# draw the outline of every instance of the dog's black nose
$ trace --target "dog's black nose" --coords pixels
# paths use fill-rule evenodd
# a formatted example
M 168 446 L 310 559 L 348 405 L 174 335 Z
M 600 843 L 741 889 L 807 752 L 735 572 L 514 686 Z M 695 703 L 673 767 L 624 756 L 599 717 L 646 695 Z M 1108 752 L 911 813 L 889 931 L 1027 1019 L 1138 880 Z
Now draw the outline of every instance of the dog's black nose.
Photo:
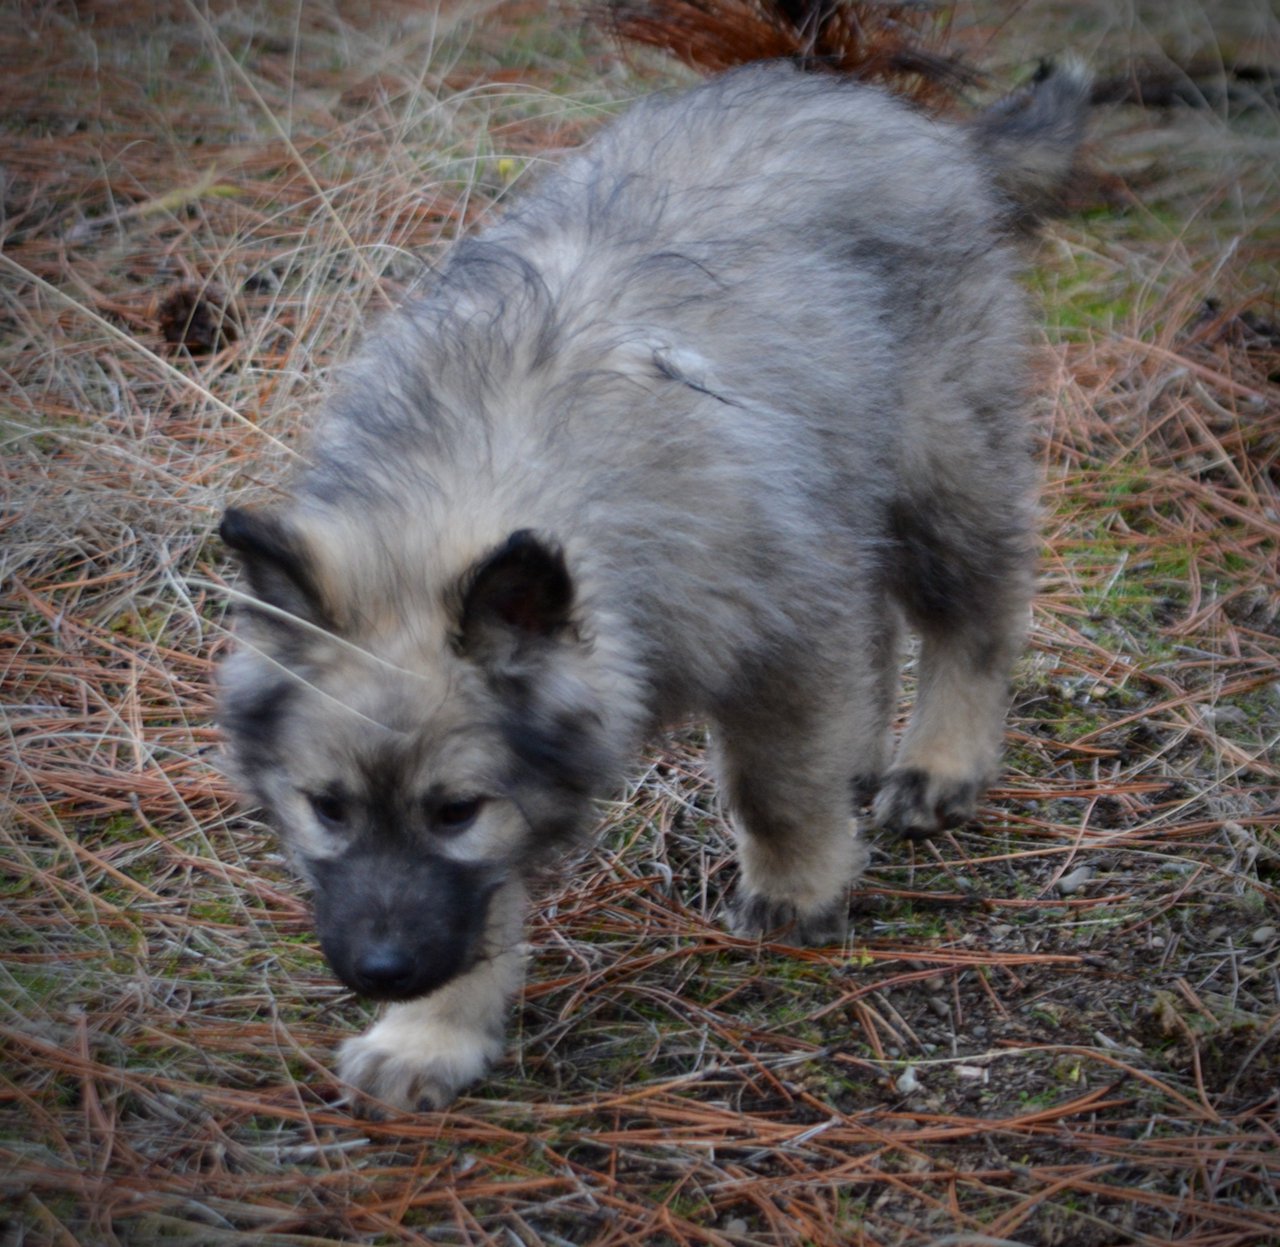
M 386 942 L 369 947 L 357 960 L 354 968 L 361 984 L 361 990 L 374 994 L 395 994 L 405 988 L 411 981 L 415 970 L 414 961 L 410 953 L 403 947 L 394 943 Z

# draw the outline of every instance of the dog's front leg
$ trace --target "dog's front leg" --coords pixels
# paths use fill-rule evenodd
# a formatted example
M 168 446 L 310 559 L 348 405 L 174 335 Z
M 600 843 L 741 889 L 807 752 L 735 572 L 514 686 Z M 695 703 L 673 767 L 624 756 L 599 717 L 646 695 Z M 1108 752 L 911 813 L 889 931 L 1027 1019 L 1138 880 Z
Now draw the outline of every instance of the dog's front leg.
M 338 1075 L 352 1090 L 352 1105 L 358 1112 L 376 1111 L 381 1105 L 408 1112 L 438 1109 L 448 1106 L 460 1090 L 480 1077 L 502 1053 L 508 1008 L 523 981 L 524 963 L 521 946 L 526 906 L 525 889 L 519 881 L 508 881 L 491 897 L 483 956 L 472 968 L 425 997 L 389 1006 L 382 1018 L 363 1035 L 343 1042 L 338 1059 Z

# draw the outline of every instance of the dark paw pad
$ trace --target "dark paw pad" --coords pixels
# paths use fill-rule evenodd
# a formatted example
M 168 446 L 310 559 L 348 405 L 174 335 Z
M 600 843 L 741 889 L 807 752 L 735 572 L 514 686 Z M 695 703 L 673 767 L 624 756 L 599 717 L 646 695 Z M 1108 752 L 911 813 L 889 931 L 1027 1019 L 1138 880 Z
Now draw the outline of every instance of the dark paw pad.
M 972 818 L 985 785 L 977 780 L 956 780 L 937 777 L 919 767 L 890 772 L 875 802 L 873 816 L 877 824 L 908 839 L 924 839 L 938 832 L 961 825 Z
M 816 913 L 800 916 L 793 902 L 773 900 L 759 895 L 749 895 L 738 900 L 732 910 L 731 929 L 735 935 L 750 939 L 768 938 L 777 942 L 808 947 L 820 947 L 843 942 L 848 928 L 847 906 L 843 898 L 839 903 Z

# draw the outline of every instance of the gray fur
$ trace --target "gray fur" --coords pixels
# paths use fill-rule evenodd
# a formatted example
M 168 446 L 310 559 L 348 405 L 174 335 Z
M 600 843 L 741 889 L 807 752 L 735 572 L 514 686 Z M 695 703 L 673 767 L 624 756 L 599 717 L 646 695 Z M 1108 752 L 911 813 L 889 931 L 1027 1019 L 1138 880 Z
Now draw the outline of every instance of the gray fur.
M 1038 188 L 1068 168 L 1086 89 L 1078 71 L 1040 85 L 1042 96 L 964 127 L 941 124 L 868 87 L 761 65 L 637 106 L 570 159 L 500 223 L 458 248 L 425 295 L 377 325 L 328 406 L 289 505 L 272 513 L 229 512 L 223 528 L 261 605 L 244 612 L 238 648 L 223 669 L 223 720 L 243 786 L 268 808 L 314 888 L 325 953 L 349 985 L 399 1003 L 341 1054 L 340 1072 L 361 1096 L 403 1107 L 444 1104 L 500 1051 L 503 1016 L 519 983 L 523 880 L 532 864 L 593 823 L 593 800 L 615 788 L 646 734 L 691 713 L 712 721 L 718 770 L 742 851 L 736 927 L 753 936 L 785 924 L 801 939 L 838 938 L 865 852 L 852 821 L 852 784 L 874 790 L 877 821 L 912 835 L 968 820 L 998 765 L 1008 674 L 1021 645 L 1032 587 L 1034 482 L 1025 421 L 1027 319 L 1008 232 L 1018 156 L 1032 148 Z M 918 705 L 892 764 L 889 738 L 903 623 L 922 634 Z

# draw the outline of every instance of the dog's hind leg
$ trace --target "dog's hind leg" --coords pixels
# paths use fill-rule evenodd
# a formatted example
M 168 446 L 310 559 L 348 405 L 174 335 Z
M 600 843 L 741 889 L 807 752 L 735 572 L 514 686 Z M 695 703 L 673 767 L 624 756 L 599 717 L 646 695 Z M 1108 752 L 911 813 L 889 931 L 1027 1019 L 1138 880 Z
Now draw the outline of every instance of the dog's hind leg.
M 361 1113 L 377 1112 L 382 1105 L 406 1112 L 437 1110 L 449 1104 L 462 1088 L 479 1078 L 503 1051 L 508 1009 L 523 980 L 524 968 L 521 947 L 526 905 L 524 885 L 514 880 L 503 884 L 491 899 L 483 958 L 472 968 L 425 997 L 389 1006 L 381 1018 L 363 1035 L 346 1041 L 339 1052 L 338 1075 L 353 1091 L 352 1106 Z
M 999 767 L 1011 669 L 1023 646 L 1033 582 L 1030 525 L 1014 498 L 966 500 L 967 508 L 898 509 L 894 524 L 899 543 L 900 568 L 895 589 L 911 624 L 921 637 L 915 707 L 892 767 L 873 807 L 876 824 L 916 839 L 969 820 Z
M 891 692 L 895 685 L 896 628 L 887 619 L 879 640 L 850 647 L 858 657 L 853 665 L 831 663 L 824 671 L 784 669 L 756 685 L 750 705 L 718 714 L 714 738 L 720 776 L 739 846 L 741 877 L 731 922 L 734 933 L 750 937 L 778 934 L 790 941 L 813 945 L 840 942 L 847 926 L 847 888 L 864 870 L 868 851 L 856 833 L 851 785 L 875 787 L 885 763 Z

